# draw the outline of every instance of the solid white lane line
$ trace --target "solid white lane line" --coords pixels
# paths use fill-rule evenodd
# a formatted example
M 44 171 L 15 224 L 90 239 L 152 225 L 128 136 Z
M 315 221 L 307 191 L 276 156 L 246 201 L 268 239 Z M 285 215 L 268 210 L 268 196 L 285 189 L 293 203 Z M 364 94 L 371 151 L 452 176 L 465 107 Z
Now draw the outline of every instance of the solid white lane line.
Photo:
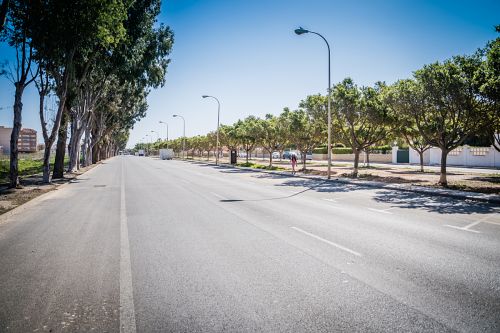
M 356 256 L 360 257 L 363 256 L 359 253 L 355 251 L 343 246 L 325 239 L 321 237 L 308 232 L 299 228 L 295 227 L 291 227 L 291 229 L 293 229 L 304 234 L 321 241 L 337 248 L 347 252 Z
M 126 209 L 125 192 L 124 163 L 122 160 L 121 169 L 121 189 L 120 212 L 120 282 L 120 333 L 136 333 L 135 311 L 134 309 L 133 290 L 131 270 L 130 251 L 128 232 L 127 217 Z
M 214 192 L 210 192 L 211 194 L 217 197 L 222 200 L 226 200 L 228 199 Z
M 390 212 L 388 210 L 392 209 L 394 208 L 385 209 L 385 210 L 370 208 L 366 208 L 369 210 L 381 213 L 390 214 L 394 214 Z

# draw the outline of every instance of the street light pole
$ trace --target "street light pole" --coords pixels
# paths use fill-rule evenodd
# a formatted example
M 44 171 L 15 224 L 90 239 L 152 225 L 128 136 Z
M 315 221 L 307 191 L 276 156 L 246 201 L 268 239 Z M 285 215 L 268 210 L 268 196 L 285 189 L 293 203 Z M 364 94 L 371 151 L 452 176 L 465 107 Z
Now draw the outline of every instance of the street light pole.
M 158 123 L 165 124 L 167 129 L 166 135 L 167 133 L 166 140 L 167 144 L 166 148 L 168 149 L 168 140 L 169 142 L 168 136 L 169 138 L 168 129 L 168 123 L 162 121 L 158 121 L 160 122 Z
M 150 138 L 152 137 L 148 135 L 150 134 L 146 134 L 145 136 L 146 140 L 147 150 L 146 149 L 147 155 L 150 155 L 150 144 L 147 143 L 147 139 L 148 137 Z
M 183 157 L 184 159 L 185 149 L 185 138 L 186 140 L 185 133 L 185 120 L 183 116 L 174 114 L 173 117 L 180 117 L 183 121 Z
M 159 133 L 153 130 L 151 130 L 151 133 L 156 133 L 158 140 L 159 141 L 160 140 L 160 136 Z
M 151 133 L 156 133 L 157 137 L 157 142 L 160 141 L 160 137 L 159 133 L 153 130 L 151 130 Z
M 220 164 L 219 163 L 219 136 L 220 118 L 220 103 L 218 99 L 216 97 L 207 95 L 203 95 L 202 98 L 212 98 L 216 100 L 218 104 L 218 109 L 217 124 L 216 143 L 216 152 L 217 150 L 216 159 L 216 165 Z
M 299 27 L 299 29 L 295 29 L 295 34 L 300 35 L 306 33 L 311 33 L 317 35 L 322 38 L 325 42 L 327 46 L 328 52 L 328 87 L 327 91 L 328 95 L 328 150 L 328 165 L 327 178 L 331 180 L 331 174 L 332 154 L 331 131 L 331 101 L 331 59 L 330 61 L 331 56 L 330 47 L 328 41 L 320 34 L 316 32 L 310 31 Z

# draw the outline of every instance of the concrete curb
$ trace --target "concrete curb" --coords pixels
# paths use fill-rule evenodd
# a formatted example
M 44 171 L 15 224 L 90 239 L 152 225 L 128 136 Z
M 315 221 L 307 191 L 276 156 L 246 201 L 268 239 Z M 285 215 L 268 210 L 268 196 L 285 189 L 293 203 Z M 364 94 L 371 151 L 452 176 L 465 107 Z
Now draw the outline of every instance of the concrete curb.
M 313 180 L 319 180 L 329 182 L 337 182 L 362 186 L 416 193 L 434 196 L 449 197 L 457 199 L 468 200 L 496 204 L 500 204 L 500 195 L 487 194 L 474 192 L 469 192 L 456 190 L 433 188 L 409 184 L 393 184 L 375 181 L 359 180 L 355 180 L 347 178 L 337 178 L 329 180 L 320 176 L 308 175 L 293 175 L 289 172 L 258 169 L 235 166 L 228 164 L 220 164 L 219 167 L 231 169 L 240 169 L 248 171 L 280 175 L 282 176 Z M 215 166 L 215 163 L 208 161 L 185 160 L 188 162 L 200 164 L 210 164 Z

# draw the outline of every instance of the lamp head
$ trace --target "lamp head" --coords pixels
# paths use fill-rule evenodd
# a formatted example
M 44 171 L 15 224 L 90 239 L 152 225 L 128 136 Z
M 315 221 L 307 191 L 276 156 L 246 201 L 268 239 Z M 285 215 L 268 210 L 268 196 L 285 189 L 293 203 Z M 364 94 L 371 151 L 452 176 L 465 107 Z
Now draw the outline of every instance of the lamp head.
M 173 117 L 178 117 L 178 115 L 174 114 Z
M 309 33 L 309 31 L 301 27 L 298 27 L 300 28 L 294 30 L 294 32 L 298 35 L 304 34 L 305 33 Z
M 211 96 L 205 95 L 203 95 L 202 98 L 206 98 Z

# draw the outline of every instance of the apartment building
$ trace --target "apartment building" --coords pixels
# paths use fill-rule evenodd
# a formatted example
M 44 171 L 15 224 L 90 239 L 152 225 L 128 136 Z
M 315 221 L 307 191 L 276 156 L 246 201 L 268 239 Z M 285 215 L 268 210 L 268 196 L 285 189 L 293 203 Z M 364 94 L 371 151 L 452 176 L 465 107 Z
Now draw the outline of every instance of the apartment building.
M 19 152 L 26 153 L 37 152 L 37 131 L 32 129 L 26 128 L 22 128 L 19 137 L 18 142 L 18 146 Z M 2 148 L 4 154 L 10 154 L 10 139 L 12 131 L 12 128 L 8 128 L 0 125 L 0 145 Z

